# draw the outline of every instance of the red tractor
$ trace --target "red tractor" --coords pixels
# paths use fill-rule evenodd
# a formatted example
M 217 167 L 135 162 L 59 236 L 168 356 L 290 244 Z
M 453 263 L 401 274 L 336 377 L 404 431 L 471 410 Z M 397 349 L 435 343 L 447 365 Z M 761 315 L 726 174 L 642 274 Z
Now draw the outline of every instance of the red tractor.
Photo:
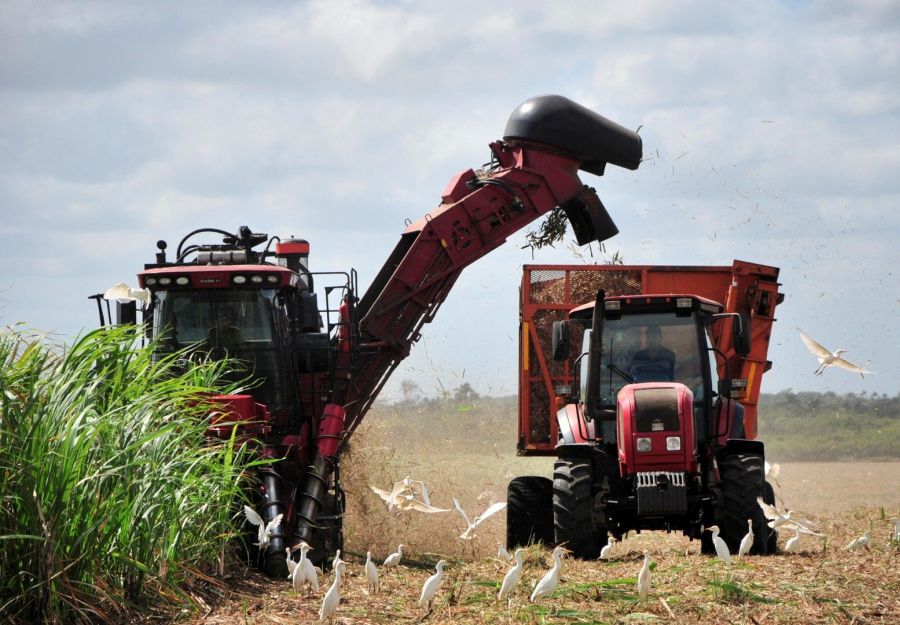
M 736 551 L 751 521 L 755 539 L 750 553 L 775 553 L 778 536 L 768 527 L 757 498 L 774 504 L 774 494 L 764 475 L 764 444 L 756 439 L 756 405 L 762 373 L 772 364 L 765 360 L 776 305 L 784 298 L 778 291 L 778 269 L 737 260 L 732 267 L 660 267 L 634 266 L 527 267 L 523 290 L 523 409 L 520 413 L 520 454 L 555 454 L 554 479 L 532 476 L 513 479 L 508 492 L 508 543 L 511 548 L 535 540 L 568 546 L 578 558 L 596 558 L 610 535 L 618 539 L 629 530 L 679 530 L 691 538 L 700 538 L 703 552 L 713 551 L 711 534 L 703 529 L 716 523 L 731 551 Z M 564 312 L 591 287 L 599 287 L 593 300 Z M 608 296 L 602 286 L 620 294 Z
M 308 264 L 309 244 L 303 240 L 282 240 L 241 227 L 237 233 L 207 227 L 187 234 L 176 247 L 174 258 L 167 257 L 167 244 L 160 240 L 155 260 L 138 275 L 140 286 L 149 290 L 150 299 L 142 313 L 161 353 L 187 349 L 212 359 L 227 355 L 235 365 L 235 375 L 256 380 L 248 395 L 218 396 L 221 409 L 211 417 L 210 434 L 229 437 L 231 430 L 222 423 L 241 421 L 243 437 L 256 443 L 260 456 L 278 460 L 259 472 L 258 508 L 265 523 L 283 515 L 261 558 L 270 575 L 287 575 L 285 549 L 302 541 L 310 543 L 321 562 L 340 545 L 344 497 L 340 481 L 340 453 L 395 368 L 407 355 L 425 323 L 430 322 L 464 268 L 503 243 L 506 238 L 556 207 L 566 214 L 580 243 L 609 238 L 618 231 L 593 189 L 579 181 L 578 169 L 601 175 L 607 162 L 636 170 L 642 157 L 640 136 L 561 96 L 540 96 L 524 102 L 509 118 L 503 140 L 491 143 L 491 161 L 479 171 L 467 170 L 452 179 L 435 210 L 408 226 L 367 291 L 360 297 L 354 272 L 314 272 Z M 120 306 L 120 322 L 137 320 L 133 306 Z

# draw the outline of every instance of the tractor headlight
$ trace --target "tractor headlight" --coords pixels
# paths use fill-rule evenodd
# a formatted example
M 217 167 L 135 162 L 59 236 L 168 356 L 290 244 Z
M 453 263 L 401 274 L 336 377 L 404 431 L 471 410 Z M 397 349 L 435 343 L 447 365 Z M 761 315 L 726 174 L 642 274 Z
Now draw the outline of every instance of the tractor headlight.
M 677 436 L 670 436 L 666 438 L 666 447 L 667 451 L 681 451 L 681 438 Z
M 156 285 L 158 281 L 157 278 L 153 277 L 149 277 L 145 279 L 145 284 L 148 286 L 152 286 Z
M 159 284 L 162 285 L 166 286 L 171 284 L 172 282 L 172 278 L 168 277 L 161 277 L 159 280 Z
M 648 437 L 638 437 L 636 443 L 636 447 L 638 452 L 647 452 L 651 451 L 652 445 L 651 439 Z

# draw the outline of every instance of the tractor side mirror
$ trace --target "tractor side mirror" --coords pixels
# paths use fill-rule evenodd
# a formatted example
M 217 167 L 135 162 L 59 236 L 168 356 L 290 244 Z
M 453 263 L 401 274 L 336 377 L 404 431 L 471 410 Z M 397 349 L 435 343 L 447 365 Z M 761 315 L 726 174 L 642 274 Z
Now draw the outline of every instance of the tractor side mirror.
M 556 361 L 565 361 L 569 356 L 569 327 L 567 321 L 563 320 L 561 321 L 555 321 L 552 326 L 552 358 Z
M 745 356 L 751 351 L 751 334 L 750 319 L 749 315 L 741 314 L 732 318 L 732 330 L 733 334 L 732 341 L 735 351 L 738 355 Z
M 116 319 L 117 325 L 135 325 L 137 322 L 136 301 L 133 300 L 129 301 L 116 301 Z

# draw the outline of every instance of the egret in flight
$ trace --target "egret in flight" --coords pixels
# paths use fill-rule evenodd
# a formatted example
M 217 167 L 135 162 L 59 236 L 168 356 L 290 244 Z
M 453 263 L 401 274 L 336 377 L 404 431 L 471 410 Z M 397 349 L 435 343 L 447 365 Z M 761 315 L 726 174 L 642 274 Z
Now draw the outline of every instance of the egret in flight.
M 471 521 L 465 512 L 462 508 L 458 499 L 454 498 L 454 506 L 461 516 L 467 525 L 467 529 L 460 534 L 460 538 L 464 540 L 470 540 L 475 538 L 475 531 L 478 526 L 494 514 L 502 510 L 507 506 L 506 502 L 501 502 L 495 503 L 489 507 L 480 515 Z
M 276 527 L 280 524 L 283 514 L 277 514 L 267 525 L 261 516 L 254 510 L 250 507 L 245 505 L 244 510 L 245 516 L 250 523 L 257 526 L 258 530 L 258 542 L 253 544 L 261 550 L 265 550 L 269 543 L 269 539 L 273 534 Z
M 863 379 L 865 374 L 874 374 L 875 372 L 869 371 L 843 358 L 840 354 L 847 353 L 846 349 L 839 349 L 833 352 L 829 350 L 811 338 L 802 331 L 800 331 L 801 338 L 811 353 L 817 357 L 819 362 L 819 366 L 815 373 L 820 376 L 828 366 L 836 366 L 859 374 Z
M 761 497 L 757 497 L 757 503 L 763 511 L 764 515 L 769 521 L 767 525 L 771 528 L 776 530 L 781 529 L 795 529 L 802 533 L 818 536 L 822 536 L 822 534 L 816 532 L 813 524 L 803 519 L 794 516 L 792 511 L 782 512 L 772 505 L 765 503 Z

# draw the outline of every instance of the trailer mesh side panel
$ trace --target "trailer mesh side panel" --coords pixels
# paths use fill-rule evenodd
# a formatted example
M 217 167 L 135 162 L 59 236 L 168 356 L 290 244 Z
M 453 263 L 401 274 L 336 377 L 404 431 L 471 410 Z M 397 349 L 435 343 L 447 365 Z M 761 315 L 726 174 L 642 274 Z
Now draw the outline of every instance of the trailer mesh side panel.
M 552 360 L 552 326 L 554 321 L 562 320 L 573 307 L 593 301 L 601 288 L 609 295 L 641 294 L 642 290 L 642 271 L 629 269 L 568 267 L 556 269 L 526 269 L 525 289 L 523 293 L 522 318 L 533 330 L 529 337 L 527 370 L 523 372 L 520 381 L 520 434 L 524 440 L 524 451 L 549 452 L 554 448 L 556 428 L 554 418 L 555 411 L 553 397 L 548 391 L 546 379 L 550 380 L 554 388 L 573 384 L 574 360 L 580 355 L 582 334 L 579 330 L 570 333 L 570 357 L 567 363 Z M 543 365 L 538 355 L 538 351 L 542 355 Z

